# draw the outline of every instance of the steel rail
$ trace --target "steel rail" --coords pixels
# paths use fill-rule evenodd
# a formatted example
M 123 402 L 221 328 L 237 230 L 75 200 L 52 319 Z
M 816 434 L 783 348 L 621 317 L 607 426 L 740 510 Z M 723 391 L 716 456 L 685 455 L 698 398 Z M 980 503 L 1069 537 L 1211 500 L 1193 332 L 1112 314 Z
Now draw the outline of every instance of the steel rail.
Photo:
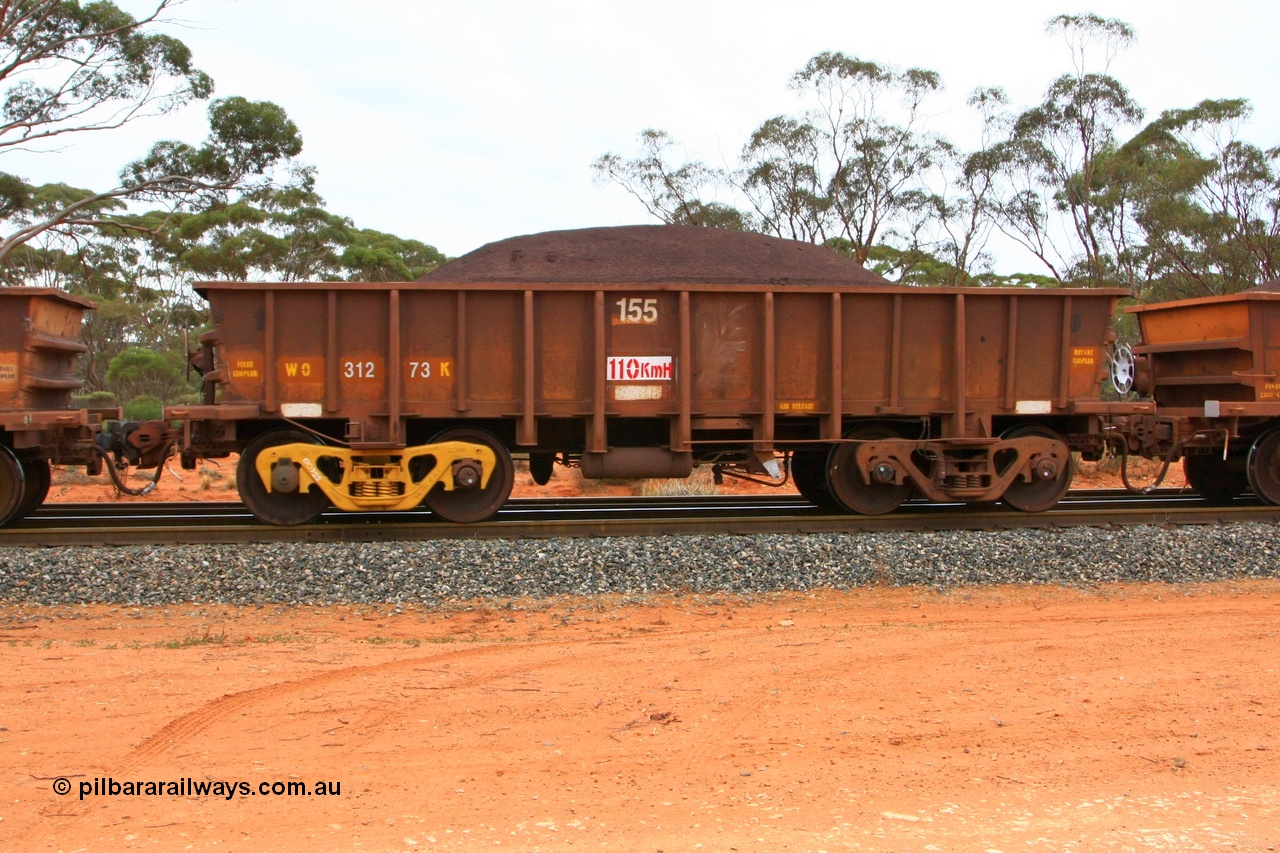
M 253 543 L 415 541 L 437 539 L 599 537 L 697 534 L 826 533 L 839 532 L 1043 529 L 1089 526 L 1216 524 L 1248 521 L 1280 523 L 1280 509 L 1246 495 L 1227 507 L 1212 506 L 1193 494 L 1166 489 L 1141 497 L 1120 491 L 1075 491 L 1050 512 L 1028 514 L 1000 506 L 944 505 L 910 501 L 894 513 L 875 517 L 827 513 L 792 495 L 768 495 L 643 498 L 633 497 L 525 499 L 510 501 L 494 521 L 476 525 L 449 524 L 433 518 L 428 511 L 358 514 L 327 512 L 314 524 L 280 528 L 260 523 L 237 502 L 185 503 L 46 504 L 29 518 L 0 529 L 0 547 L 91 545 L 249 544 Z

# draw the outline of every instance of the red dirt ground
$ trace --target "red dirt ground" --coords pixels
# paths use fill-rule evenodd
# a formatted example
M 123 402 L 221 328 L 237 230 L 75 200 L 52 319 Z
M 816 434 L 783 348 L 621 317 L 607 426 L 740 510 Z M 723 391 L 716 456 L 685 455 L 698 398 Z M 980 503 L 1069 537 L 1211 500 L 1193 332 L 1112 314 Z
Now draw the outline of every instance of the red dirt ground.
M 601 598 L 471 605 L 450 611 L 367 607 L 243 608 L 191 605 L 164 608 L 0 606 L 0 745 L 0 850 L 696 850 L 1274 850 L 1280 839 L 1278 767 L 1280 582 L 1266 581 L 1194 587 L 1147 586 L 982 588 L 949 593 L 883 588 L 759 597 L 675 597 L 637 603 Z M 95 786 L 187 781 L 230 783 L 231 796 L 91 794 Z M 327 796 L 269 796 L 272 783 L 326 783 Z

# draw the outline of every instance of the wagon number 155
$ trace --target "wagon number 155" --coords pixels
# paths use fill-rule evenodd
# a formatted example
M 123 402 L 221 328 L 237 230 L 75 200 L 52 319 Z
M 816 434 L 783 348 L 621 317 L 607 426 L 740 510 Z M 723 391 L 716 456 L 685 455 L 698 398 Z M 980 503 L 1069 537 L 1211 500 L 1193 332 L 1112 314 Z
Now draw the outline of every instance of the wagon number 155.
M 617 300 L 616 305 L 618 309 L 618 324 L 655 324 L 658 319 L 658 302 L 656 298 L 626 297 Z

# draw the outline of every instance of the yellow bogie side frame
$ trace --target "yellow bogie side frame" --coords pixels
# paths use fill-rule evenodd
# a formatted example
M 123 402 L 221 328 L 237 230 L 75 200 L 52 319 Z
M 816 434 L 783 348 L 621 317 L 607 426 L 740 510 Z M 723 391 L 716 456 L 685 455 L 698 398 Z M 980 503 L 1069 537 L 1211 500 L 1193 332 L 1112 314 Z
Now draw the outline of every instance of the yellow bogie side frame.
M 255 461 L 256 471 L 270 494 L 279 491 L 309 492 L 314 486 L 320 488 L 339 509 L 353 512 L 379 510 L 386 511 L 408 510 L 419 506 L 438 483 L 447 491 L 465 487 L 486 488 L 498 464 L 495 452 L 484 444 L 462 441 L 446 441 L 397 450 L 374 452 L 300 442 L 262 448 Z M 296 488 L 278 489 L 277 475 L 285 464 L 290 467 L 279 480 L 287 485 L 296 482 Z M 331 479 L 324 471 L 335 471 L 332 460 L 337 460 L 342 475 L 338 481 Z M 424 459 L 435 461 L 427 471 L 413 463 Z M 455 474 L 463 479 L 474 478 L 470 487 L 455 482 Z

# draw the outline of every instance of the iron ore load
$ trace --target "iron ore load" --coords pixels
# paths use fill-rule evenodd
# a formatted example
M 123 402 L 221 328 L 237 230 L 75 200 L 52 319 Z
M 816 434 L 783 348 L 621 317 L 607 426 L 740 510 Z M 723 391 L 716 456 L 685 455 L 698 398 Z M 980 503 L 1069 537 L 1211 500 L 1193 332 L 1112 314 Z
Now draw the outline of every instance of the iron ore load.
M 555 463 L 580 467 L 584 478 L 686 477 L 696 465 L 781 481 L 787 465 L 800 491 L 812 501 L 858 513 L 885 514 L 915 492 L 937 502 L 998 501 L 1029 512 L 1052 507 L 1070 487 L 1072 450 L 1094 459 L 1104 451 L 1103 420 L 1117 410 L 1100 399 L 1113 312 L 1123 289 L 919 288 L 894 285 L 820 246 L 757 235 L 675 226 L 639 226 L 544 233 L 492 243 L 414 282 L 366 284 L 209 282 L 196 288 L 209 303 L 213 326 L 190 361 L 204 374 L 204 404 L 168 408 L 165 417 L 182 423 L 182 463 L 239 452 L 240 495 L 257 518 L 276 524 L 307 523 L 331 505 L 347 511 L 411 509 L 423 505 L 445 520 L 469 524 L 492 517 L 509 497 L 514 478 L 513 454 L 527 456 L 534 480 L 547 483 Z

